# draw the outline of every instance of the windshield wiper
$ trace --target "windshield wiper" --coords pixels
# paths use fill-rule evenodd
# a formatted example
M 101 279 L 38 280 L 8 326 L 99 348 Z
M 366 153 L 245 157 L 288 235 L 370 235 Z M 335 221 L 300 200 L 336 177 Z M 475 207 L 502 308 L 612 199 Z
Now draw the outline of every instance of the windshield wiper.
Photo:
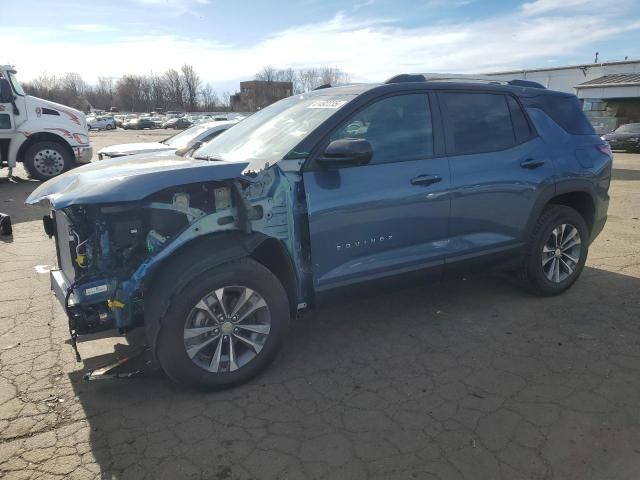
M 193 158 L 197 160 L 216 161 L 224 161 L 224 159 L 217 157 L 213 155 L 200 155 L 193 157 Z

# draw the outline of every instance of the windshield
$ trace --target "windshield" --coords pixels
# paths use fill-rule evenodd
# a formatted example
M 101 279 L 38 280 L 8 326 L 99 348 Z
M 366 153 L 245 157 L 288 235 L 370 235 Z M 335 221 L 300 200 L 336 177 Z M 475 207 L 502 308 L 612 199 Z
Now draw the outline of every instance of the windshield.
M 640 123 L 636 123 L 634 124 L 627 124 L 620 127 L 616 130 L 616 133 L 640 133 Z
M 198 151 L 199 156 L 206 156 L 225 161 L 250 161 L 250 170 L 261 170 L 268 164 L 272 164 L 280 160 L 318 126 L 356 95 L 296 95 L 285 99 L 255 113 L 238 124 L 224 134 L 214 139 Z
M 177 149 L 185 147 L 191 144 L 198 137 L 202 134 L 213 128 L 209 126 L 200 126 L 192 127 L 167 139 L 162 142 L 172 147 Z
M 25 93 L 20 84 L 15 77 L 15 71 L 8 71 L 8 76 L 11 83 L 16 94 L 17 94 L 24 97 Z

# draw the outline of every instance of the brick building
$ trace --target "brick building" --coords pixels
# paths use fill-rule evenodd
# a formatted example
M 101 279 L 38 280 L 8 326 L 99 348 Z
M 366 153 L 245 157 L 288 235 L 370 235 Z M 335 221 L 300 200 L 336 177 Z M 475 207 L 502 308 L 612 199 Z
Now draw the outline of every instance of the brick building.
M 230 97 L 231 110 L 238 112 L 252 112 L 265 107 L 279 100 L 292 95 L 293 91 L 293 86 L 292 82 L 269 81 L 261 81 L 256 80 L 252 81 L 240 82 L 240 91 Z

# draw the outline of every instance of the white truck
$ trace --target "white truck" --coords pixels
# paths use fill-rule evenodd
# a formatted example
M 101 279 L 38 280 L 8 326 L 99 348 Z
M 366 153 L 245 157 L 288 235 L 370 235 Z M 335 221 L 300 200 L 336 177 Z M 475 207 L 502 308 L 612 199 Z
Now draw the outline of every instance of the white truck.
M 25 94 L 16 78 L 16 70 L 10 65 L 0 65 L 0 167 L 8 166 L 10 179 L 17 162 L 22 162 L 30 177 L 44 181 L 56 176 L 76 165 L 91 162 L 92 148 L 90 143 L 86 119 L 82 112 L 59 104 Z

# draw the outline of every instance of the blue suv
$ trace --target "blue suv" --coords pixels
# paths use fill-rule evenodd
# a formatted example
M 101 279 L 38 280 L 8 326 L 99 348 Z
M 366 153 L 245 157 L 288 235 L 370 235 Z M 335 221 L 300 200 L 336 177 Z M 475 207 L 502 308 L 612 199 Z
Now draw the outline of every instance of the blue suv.
M 380 84 L 325 88 L 284 99 L 248 117 L 188 157 L 148 156 L 134 161 L 124 158 L 99 162 L 70 171 L 39 186 L 26 202 L 50 201 L 52 213 L 44 218 L 45 231 L 56 240 L 59 268 L 51 272 L 52 288 L 67 313 L 74 346 L 77 335 L 111 329 L 124 333 L 136 327 L 145 327 L 148 344 L 165 372 L 175 381 L 201 388 L 218 388 L 244 382 L 264 368 L 274 356 L 292 318 L 296 313 L 361 285 L 395 285 L 401 279 L 417 280 L 477 268 L 500 267 L 517 271 L 525 286 L 538 295 L 556 295 L 575 283 L 584 266 L 589 246 L 605 225 L 612 160 L 610 148 L 594 133 L 575 96 L 547 90 L 532 82 L 402 75 Z

